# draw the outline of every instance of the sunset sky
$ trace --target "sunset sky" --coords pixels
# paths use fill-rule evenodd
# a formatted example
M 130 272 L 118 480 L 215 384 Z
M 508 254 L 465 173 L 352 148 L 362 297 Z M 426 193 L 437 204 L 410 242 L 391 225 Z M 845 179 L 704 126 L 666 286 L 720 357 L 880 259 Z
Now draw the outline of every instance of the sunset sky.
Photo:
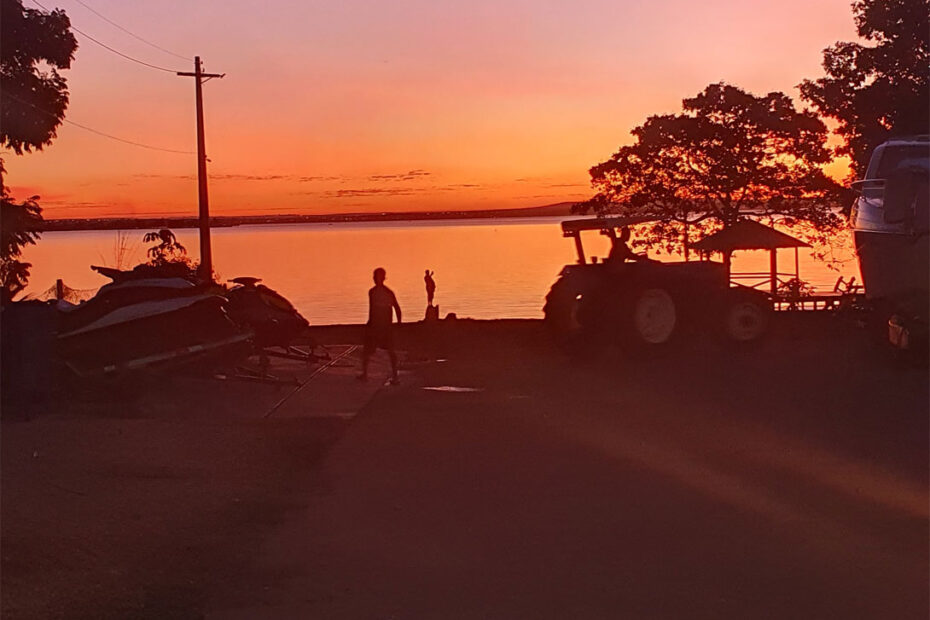
M 206 71 L 228 74 L 204 85 L 211 206 L 213 214 L 316 213 L 535 206 L 588 196 L 588 168 L 630 141 L 629 131 L 651 114 L 678 112 L 681 100 L 722 79 L 758 94 L 779 89 L 797 98 L 796 85 L 804 78 L 821 76 L 821 50 L 836 41 L 856 39 L 849 0 L 684 0 L 498 1 L 449 2 L 434 0 L 292 2 L 255 0 L 130 2 L 118 0 L 83 0 L 85 4 L 137 35 L 184 56 L 202 55 Z M 46 218 L 196 214 L 196 157 L 137 148 L 64 124 L 47 150 L 19 157 L 6 153 L 7 181 L 18 199 L 39 193 Z M 68 76 L 71 98 L 67 119 L 122 138 L 168 149 L 195 150 L 194 81 L 126 61 L 77 34 L 80 47 Z M 165 68 L 191 72 L 192 64 L 143 44 L 108 23 L 74 0 L 42 0 L 42 5 L 65 9 L 75 27 L 127 54 Z

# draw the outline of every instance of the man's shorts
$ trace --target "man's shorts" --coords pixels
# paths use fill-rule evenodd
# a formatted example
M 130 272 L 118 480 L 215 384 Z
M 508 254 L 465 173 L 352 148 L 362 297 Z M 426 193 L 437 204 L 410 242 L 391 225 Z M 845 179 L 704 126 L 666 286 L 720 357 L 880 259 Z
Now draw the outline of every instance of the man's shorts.
M 364 350 L 366 354 L 373 353 L 378 347 L 390 351 L 394 351 L 394 342 L 392 324 L 380 325 L 376 325 L 368 324 L 366 328 L 364 344 Z

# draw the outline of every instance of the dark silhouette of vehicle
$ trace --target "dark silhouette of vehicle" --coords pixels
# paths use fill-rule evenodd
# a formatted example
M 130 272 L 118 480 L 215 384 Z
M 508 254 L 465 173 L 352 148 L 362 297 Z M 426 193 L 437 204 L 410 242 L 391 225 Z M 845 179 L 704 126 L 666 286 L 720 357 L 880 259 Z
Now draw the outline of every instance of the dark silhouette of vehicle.
M 629 349 L 660 349 L 674 342 L 687 332 L 712 330 L 730 342 L 747 344 L 759 341 L 767 331 L 772 304 L 765 293 L 743 287 L 731 287 L 725 266 L 721 262 L 703 261 L 662 262 L 650 260 L 587 262 L 581 239 L 582 231 L 600 231 L 616 243 L 616 230 L 651 219 L 615 217 L 566 221 L 562 223 L 563 235 L 574 239 L 579 262 L 564 267 L 547 295 L 544 310 L 546 324 L 558 343 L 567 350 L 576 352 L 613 342 Z
M 882 335 L 896 348 L 913 351 L 925 362 L 928 343 L 928 320 L 930 301 L 930 205 L 930 135 L 891 138 L 873 151 L 864 179 L 852 184 L 860 194 L 853 205 L 850 217 L 866 295 L 872 307 L 873 322 Z
M 237 277 L 229 281 L 235 284 L 225 295 L 228 300 L 226 311 L 235 323 L 253 329 L 255 336 L 255 343 L 258 348 L 275 347 L 288 347 L 296 339 L 305 333 L 309 326 L 308 322 L 287 299 L 271 288 L 259 283 L 262 279 L 253 277 Z
M 248 351 L 252 333 L 242 329 L 231 321 L 224 308 L 228 300 L 215 292 L 181 278 L 127 278 L 103 286 L 92 299 L 75 306 L 60 306 L 57 313 L 57 355 L 75 375 L 82 377 L 118 375 L 160 367 L 180 367 L 198 360 L 203 368 L 209 367 L 203 360 L 230 360 L 242 356 Z
M 278 356 L 310 361 L 315 357 L 290 345 L 306 332 L 308 322 L 287 299 L 259 282 L 258 278 L 243 277 L 233 279 L 235 286 L 228 290 L 212 282 L 201 282 L 185 267 L 185 277 L 177 277 L 174 264 L 156 266 L 144 266 L 128 271 L 98 267 L 93 268 L 114 281 L 101 287 L 94 297 L 76 306 L 62 306 L 58 313 L 57 353 L 64 363 L 79 376 L 122 374 L 128 371 L 143 371 L 153 367 L 187 366 L 190 361 L 209 357 L 219 365 L 233 366 L 252 354 L 271 355 L 273 346 L 285 349 Z M 200 363 L 202 370 L 209 365 Z

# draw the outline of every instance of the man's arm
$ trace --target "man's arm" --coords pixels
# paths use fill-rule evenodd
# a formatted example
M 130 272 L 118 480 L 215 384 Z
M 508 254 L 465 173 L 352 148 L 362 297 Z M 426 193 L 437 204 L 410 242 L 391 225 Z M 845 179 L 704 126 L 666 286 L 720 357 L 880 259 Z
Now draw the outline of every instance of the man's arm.
M 397 322 L 399 325 L 402 321 L 402 316 L 401 309 L 395 295 L 392 292 L 392 304 L 397 317 Z

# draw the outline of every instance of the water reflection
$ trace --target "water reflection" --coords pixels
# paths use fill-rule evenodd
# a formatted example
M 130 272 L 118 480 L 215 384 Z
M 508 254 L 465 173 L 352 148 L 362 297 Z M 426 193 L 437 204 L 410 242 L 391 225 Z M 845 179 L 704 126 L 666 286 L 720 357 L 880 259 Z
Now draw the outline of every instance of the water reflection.
M 561 236 L 558 217 L 529 220 L 414 222 L 257 226 L 215 229 L 213 233 L 214 264 L 222 280 L 245 275 L 257 276 L 293 302 L 313 324 L 360 323 L 367 319 L 367 294 L 373 267 L 385 267 L 407 320 L 421 320 L 426 304 L 423 276 L 425 268 L 435 272 L 436 300 L 443 314 L 454 311 L 459 317 L 490 318 L 540 318 L 543 298 L 562 266 L 575 260 L 573 244 Z M 33 264 L 30 292 L 45 290 L 61 277 L 72 288 L 94 288 L 108 281 L 90 270 L 89 264 L 114 264 L 115 231 L 46 233 L 37 245 L 27 249 L 25 259 Z M 848 244 L 837 255 L 846 261 L 838 273 L 801 251 L 801 277 L 821 288 L 832 288 L 837 276 L 858 276 L 858 267 Z M 750 252 L 734 255 L 734 271 L 767 271 L 768 253 Z M 584 241 L 587 254 L 605 257 L 610 249 L 608 238 L 592 234 Z M 143 231 L 129 231 L 136 261 L 144 258 Z M 176 230 L 178 239 L 196 255 L 197 231 Z M 781 271 L 793 271 L 793 255 L 787 251 L 780 255 Z

